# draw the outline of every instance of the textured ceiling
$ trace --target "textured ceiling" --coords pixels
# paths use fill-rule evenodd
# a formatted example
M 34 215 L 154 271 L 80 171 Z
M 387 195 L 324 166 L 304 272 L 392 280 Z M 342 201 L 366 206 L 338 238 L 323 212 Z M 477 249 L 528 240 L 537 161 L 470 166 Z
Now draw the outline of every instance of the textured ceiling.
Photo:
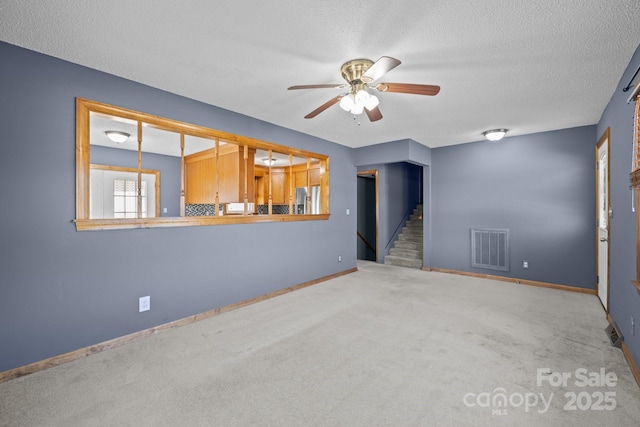
M 640 2 L 636 0 L 486 0 L 474 2 L 456 0 L 379 1 L 375 0 L 279 0 L 275 2 L 248 0 L 221 1 L 199 0 L 0 0 L 0 40 L 21 46 L 352 147 L 410 138 L 431 148 L 480 140 L 482 131 L 498 127 L 510 128 L 510 136 L 597 123 L 640 40 Z M 385 54 L 403 62 L 379 81 L 441 85 L 441 92 L 435 97 L 393 93 L 378 93 L 383 119 L 371 124 L 364 114 L 356 119 L 336 105 L 311 120 L 302 117 L 344 90 L 330 89 L 287 91 L 287 86 L 303 84 L 342 83 L 340 64 L 355 58 L 377 59 Z

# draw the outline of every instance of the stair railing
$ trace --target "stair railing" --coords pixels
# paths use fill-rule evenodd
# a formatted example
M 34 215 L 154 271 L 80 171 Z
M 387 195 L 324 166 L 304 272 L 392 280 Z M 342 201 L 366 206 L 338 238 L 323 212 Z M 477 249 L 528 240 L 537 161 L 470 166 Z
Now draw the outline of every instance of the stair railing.
M 376 250 L 366 238 L 358 231 L 357 232 L 357 236 L 363 241 L 367 248 L 369 248 L 373 253 L 375 259 L 377 260 L 377 255 Z
M 411 215 L 415 209 L 415 207 L 411 207 L 413 208 L 409 208 L 396 228 L 392 234 L 391 233 L 390 239 L 387 243 L 385 247 L 385 253 L 387 253 L 389 249 L 391 244 L 396 240 L 398 235 L 400 234 L 399 232 L 404 225 L 410 218 Z

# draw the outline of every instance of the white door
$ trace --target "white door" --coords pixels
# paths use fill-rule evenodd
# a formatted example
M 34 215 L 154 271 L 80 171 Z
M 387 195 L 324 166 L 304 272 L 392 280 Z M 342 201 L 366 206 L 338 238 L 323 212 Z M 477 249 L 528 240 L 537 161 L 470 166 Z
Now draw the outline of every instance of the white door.
M 597 252 L 598 256 L 597 263 L 597 275 L 598 279 L 597 292 L 605 310 L 608 312 L 608 304 L 609 252 L 609 223 L 610 217 L 609 192 L 609 129 L 605 133 L 600 139 L 597 146 L 597 207 Z

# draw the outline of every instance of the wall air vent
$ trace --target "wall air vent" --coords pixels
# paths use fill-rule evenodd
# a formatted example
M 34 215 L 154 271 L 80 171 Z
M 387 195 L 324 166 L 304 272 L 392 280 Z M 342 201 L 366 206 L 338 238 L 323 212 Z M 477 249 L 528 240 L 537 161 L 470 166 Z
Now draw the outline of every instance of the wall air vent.
M 509 229 L 481 229 L 471 228 L 471 265 L 472 267 L 504 271 L 509 271 Z

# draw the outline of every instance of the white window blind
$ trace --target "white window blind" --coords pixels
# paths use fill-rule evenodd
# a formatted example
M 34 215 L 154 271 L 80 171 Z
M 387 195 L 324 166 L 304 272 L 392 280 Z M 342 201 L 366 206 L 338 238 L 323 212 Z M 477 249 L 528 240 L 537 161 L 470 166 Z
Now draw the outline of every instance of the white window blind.
M 114 179 L 114 218 L 138 218 L 138 186 L 136 180 Z M 145 218 L 147 217 L 147 181 L 141 181 L 140 195 L 142 199 L 142 209 L 140 217 Z

